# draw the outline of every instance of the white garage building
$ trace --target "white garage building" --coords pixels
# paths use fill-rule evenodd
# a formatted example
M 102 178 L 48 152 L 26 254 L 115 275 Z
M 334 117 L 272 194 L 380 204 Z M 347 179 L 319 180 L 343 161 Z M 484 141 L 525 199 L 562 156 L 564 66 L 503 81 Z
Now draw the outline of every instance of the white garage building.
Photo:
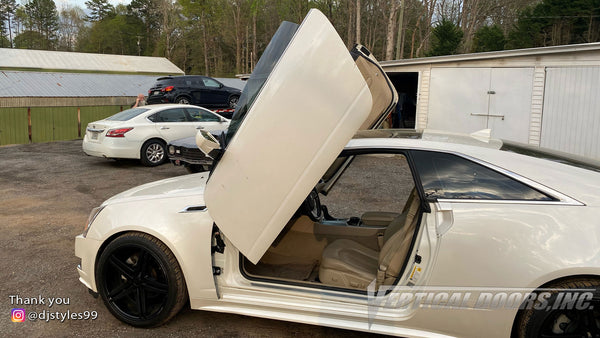
M 412 111 L 409 107 L 402 113 L 409 127 L 438 129 L 469 133 L 490 127 L 493 137 L 525 143 L 572 154 L 600 160 L 600 56 L 600 43 L 585 44 L 426 58 L 382 62 L 382 66 L 391 78 L 399 93 L 403 93 L 415 103 Z

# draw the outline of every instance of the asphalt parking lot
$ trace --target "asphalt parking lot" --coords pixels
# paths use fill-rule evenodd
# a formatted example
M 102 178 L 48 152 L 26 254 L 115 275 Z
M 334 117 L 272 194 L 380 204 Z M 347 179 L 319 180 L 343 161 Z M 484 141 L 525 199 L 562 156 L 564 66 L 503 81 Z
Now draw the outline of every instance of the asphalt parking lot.
M 165 178 L 187 174 L 185 169 L 168 164 L 153 168 L 142 167 L 137 161 L 112 161 L 85 156 L 81 149 L 81 140 L 49 143 L 5 146 L 0 148 L 0 253 L 3 258 L 0 262 L 0 312 L 4 318 L 0 322 L 0 332 L 4 336 L 204 336 L 216 337 L 247 336 L 268 337 L 283 336 L 346 337 L 369 336 L 364 333 L 250 317 L 185 309 L 165 326 L 147 330 L 134 328 L 118 321 L 107 310 L 100 299 L 93 298 L 79 281 L 76 267 L 78 260 L 74 255 L 74 237 L 81 232 L 90 211 L 112 195 L 141 184 Z M 22 308 L 30 312 L 73 312 L 98 311 L 96 320 L 65 320 L 12 322 L 10 313 L 13 308 Z M 28 304 L 33 298 L 45 300 L 44 304 Z M 55 303 L 51 308 L 49 303 L 52 298 Z

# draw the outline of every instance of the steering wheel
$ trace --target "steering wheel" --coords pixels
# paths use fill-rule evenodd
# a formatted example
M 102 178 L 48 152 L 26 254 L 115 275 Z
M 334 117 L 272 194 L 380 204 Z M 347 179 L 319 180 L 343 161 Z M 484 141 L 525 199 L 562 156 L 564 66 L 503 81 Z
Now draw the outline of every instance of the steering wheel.
M 312 221 L 320 221 L 323 217 L 322 206 L 320 202 L 319 195 L 315 188 L 309 194 L 303 203 L 301 207 L 302 213 L 307 215 Z

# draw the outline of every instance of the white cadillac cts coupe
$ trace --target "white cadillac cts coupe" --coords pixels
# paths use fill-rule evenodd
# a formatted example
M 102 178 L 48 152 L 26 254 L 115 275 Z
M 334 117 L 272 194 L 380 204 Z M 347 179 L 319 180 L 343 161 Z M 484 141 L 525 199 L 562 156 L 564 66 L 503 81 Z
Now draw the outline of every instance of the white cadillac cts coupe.
M 87 155 L 108 158 L 115 158 L 140 159 L 145 166 L 154 166 L 162 164 L 167 160 L 166 144 L 174 140 L 194 136 L 200 129 L 214 132 L 227 129 L 229 120 L 201 107 L 191 105 L 173 104 L 161 104 L 138 107 L 126 110 L 102 120 L 96 121 L 88 124 L 82 145 L 83 150 Z
M 188 301 L 192 309 L 227 312 L 365 331 L 415 337 L 450 336 L 490 337 L 523 336 L 598 337 L 600 305 L 600 173 L 592 169 L 519 154 L 528 149 L 489 138 L 485 132 L 462 136 L 428 131 L 356 131 L 379 126 L 382 118 L 394 108 L 397 96 L 386 76 L 365 48 L 358 46 L 349 53 L 324 14 L 312 9 L 301 25 L 283 23 L 260 60 L 243 93 L 228 132 L 218 143 L 207 132 L 197 138 L 199 147 L 215 159 L 214 171 L 173 178 L 140 186 L 113 197 L 92 211 L 83 234 L 76 238 L 75 253 L 82 260 L 78 268 L 81 282 L 104 300 L 109 310 L 123 322 L 142 327 L 161 325 L 177 314 Z

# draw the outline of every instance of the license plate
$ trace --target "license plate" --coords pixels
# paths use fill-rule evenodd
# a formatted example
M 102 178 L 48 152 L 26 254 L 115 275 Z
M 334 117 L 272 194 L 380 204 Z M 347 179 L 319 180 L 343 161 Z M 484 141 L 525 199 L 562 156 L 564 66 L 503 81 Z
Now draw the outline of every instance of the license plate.
M 92 132 L 91 135 L 91 139 L 95 140 L 99 139 L 98 138 L 99 133 L 97 132 Z
M 158 95 L 160 92 L 161 91 L 154 91 L 153 95 Z

